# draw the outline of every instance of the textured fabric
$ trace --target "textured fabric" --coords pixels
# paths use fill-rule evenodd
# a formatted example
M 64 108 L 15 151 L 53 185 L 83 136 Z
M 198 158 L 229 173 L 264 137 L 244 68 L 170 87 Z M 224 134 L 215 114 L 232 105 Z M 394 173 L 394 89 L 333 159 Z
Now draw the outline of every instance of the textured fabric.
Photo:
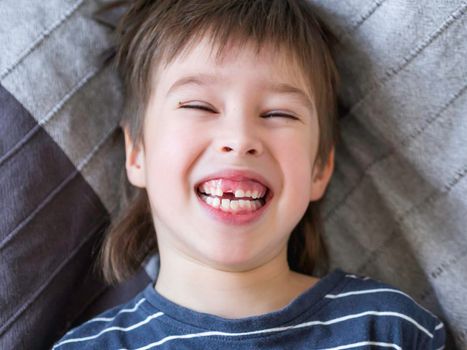
M 337 149 L 335 170 L 324 205 L 326 237 L 333 266 L 370 276 L 392 284 L 413 296 L 415 300 L 441 317 L 449 331 L 449 349 L 467 349 L 467 282 L 465 271 L 467 252 L 467 153 L 464 148 L 467 137 L 467 2 L 463 0 L 436 1 L 374 0 L 310 0 L 340 40 L 335 55 L 343 79 L 340 96 L 343 112 L 341 123 L 343 139 Z M 123 137 L 117 126 L 122 102 L 121 85 L 114 71 L 101 63 L 100 55 L 112 44 L 112 28 L 92 18 L 93 11 L 105 1 L 89 0 L 1 0 L 0 8 L 0 349 L 46 349 L 80 318 L 98 311 L 93 305 L 97 299 L 100 305 L 111 306 L 113 300 L 106 300 L 106 288 L 94 273 L 94 259 L 110 214 L 117 206 L 117 185 L 124 160 Z
M 10 121 L 15 127 L 10 129 L 6 123 L 0 124 L 0 139 L 3 143 L 0 156 L 0 248 L 0 349 L 17 349 L 46 348 L 56 335 L 52 334 L 50 324 L 55 324 L 59 333 L 69 327 L 86 304 L 104 290 L 105 286 L 91 274 L 91 263 L 94 258 L 93 249 L 103 228 L 108 224 L 107 212 L 96 195 L 60 148 L 19 103 L 0 84 L 1 122 Z M 24 333 L 42 334 L 38 339 L 13 335 Z
M 94 263 L 104 229 L 108 226 L 110 213 L 116 202 L 118 176 L 113 176 L 121 166 L 123 159 L 119 133 L 116 129 L 119 109 L 118 96 L 119 82 L 112 70 L 102 65 L 99 56 L 109 45 L 111 29 L 97 23 L 90 16 L 99 4 L 93 1 L 54 0 L 48 1 L 5 0 L 0 2 L 0 113 L 0 349 L 48 349 L 108 288 L 95 272 Z
M 329 187 L 324 210 L 326 239 L 333 266 L 379 279 L 401 288 L 448 323 L 459 349 L 467 349 L 467 283 L 465 268 L 467 264 L 467 150 L 465 144 L 467 137 L 467 1 L 343 0 L 318 0 L 313 2 L 339 39 L 335 55 L 342 78 L 341 102 L 343 106 L 341 124 L 343 140 L 337 150 L 335 171 Z
M 433 315 L 420 307 L 407 295 L 385 284 L 369 279 L 346 274 L 339 269 L 324 278 L 281 310 L 264 315 L 240 319 L 227 319 L 194 311 L 172 303 L 156 292 L 152 283 L 131 301 L 94 318 L 69 333 L 55 345 L 53 349 L 183 349 L 368 349 L 441 349 L 444 345 L 445 332 L 443 324 Z

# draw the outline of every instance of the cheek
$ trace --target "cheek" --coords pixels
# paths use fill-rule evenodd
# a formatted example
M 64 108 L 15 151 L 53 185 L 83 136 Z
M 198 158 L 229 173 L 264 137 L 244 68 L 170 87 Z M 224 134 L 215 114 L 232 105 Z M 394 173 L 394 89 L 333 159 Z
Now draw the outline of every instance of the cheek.
M 148 172 L 148 191 L 162 195 L 160 196 L 152 195 L 153 199 L 158 198 L 163 198 L 164 202 L 170 202 L 180 197 L 180 190 L 184 193 L 189 190 L 188 173 L 193 163 L 196 159 L 196 155 L 199 150 L 198 146 L 200 142 L 195 138 L 197 134 L 187 128 L 166 128 L 160 127 L 157 132 L 150 136 L 148 144 L 147 160 Z M 173 195 L 177 192 L 177 196 Z
M 275 145 L 276 152 L 284 177 L 284 189 L 289 194 L 294 197 L 297 202 L 303 203 L 307 203 L 309 199 L 309 194 L 311 190 L 312 170 L 312 166 L 316 149 L 316 145 L 312 144 L 308 138 L 301 138 L 291 138 L 282 140 Z

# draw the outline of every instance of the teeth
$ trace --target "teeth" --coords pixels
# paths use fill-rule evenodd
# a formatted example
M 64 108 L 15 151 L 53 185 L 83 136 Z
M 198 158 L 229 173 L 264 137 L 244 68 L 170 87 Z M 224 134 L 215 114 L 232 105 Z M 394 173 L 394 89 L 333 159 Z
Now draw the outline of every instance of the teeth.
M 254 199 L 263 198 L 266 192 L 251 191 L 249 190 L 245 191 L 241 189 L 236 189 L 233 195 L 237 198 L 249 197 Z M 208 187 L 207 185 L 203 185 L 200 187 L 200 191 L 205 194 L 213 196 L 221 197 L 225 194 L 224 193 L 221 188 Z
M 259 200 L 242 200 L 244 199 L 237 200 L 221 199 L 217 197 L 214 197 L 203 195 L 200 197 L 209 205 L 215 208 L 218 208 L 225 212 L 237 213 L 239 210 L 253 211 L 258 209 L 263 206 Z
M 237 198 L 241 198 L 245 196 L 245 194 L 243 190 L 238 189 L 238 190 L 235 191 L 235 197 Z
M 230 203 L 230 207 L 235 213 L 238 210 L 239 206 L 239 201 L 233 200 Z
M 213 189 L 208 187 L 209 186 L 202 186 L 201 191 L 207 194 L 213 194 Z
M 240 209 L 244 209 L 248 208 L 246 206 L 246 202 L 248 202 L 250 201 L 242 200 L 237 201 L 239 202 L 239 207 Z
M 228 199 L 222 199 L 221 204 L 221 209 L 225 210 L 223 211 L 228 211 L 230 208 L 230 200 Z
M 216 197 L 216 199 L 215 197 L 212 201 L 212 206 L 215 208 L 219 208 L 220 204 L 220 199 Z

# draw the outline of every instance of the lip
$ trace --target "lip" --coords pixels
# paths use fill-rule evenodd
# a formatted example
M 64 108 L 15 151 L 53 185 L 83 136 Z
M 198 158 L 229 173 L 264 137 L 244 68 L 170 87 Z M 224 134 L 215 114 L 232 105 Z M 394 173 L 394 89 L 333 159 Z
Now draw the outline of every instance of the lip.
M 249 224 L 257 220 L 262 216 L 269 205 L 273 196 L 272 188 L 269 182 L 261 175 L 255 172 L 248 170 L 236 170 L 228 169 L 213 173 L 205 177 L 196 183 L 194 190 L 201 207 L 205 209 L 212 218 L 225 224 L 236 225 L 244 225 Z M 211 180 L 218 179 L 220 178 L 225 178 L 233 181 L 252 180 L 260 183 L 268 188 L 264 205 L 255 211 L 242 214 L 237 214 L 229 213 L 213 207 L 204 202 L 198 194 L 198 188 L 201 183 Z

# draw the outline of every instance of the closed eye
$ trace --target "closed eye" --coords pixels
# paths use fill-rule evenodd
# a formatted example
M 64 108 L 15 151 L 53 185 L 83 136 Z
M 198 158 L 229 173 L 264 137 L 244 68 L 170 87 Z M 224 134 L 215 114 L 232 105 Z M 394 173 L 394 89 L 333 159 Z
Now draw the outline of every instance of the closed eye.
M 283 113 L 270 113 L 262 116 L 263 118 L 280 117 L 294 120 L 298 120 L 300 119 L 292 115 Z
M 262 116 L 262 118 L 276 118 L 276 117 L 289 119 L 296 120 L 300 120 L 300 119 L 292 115 L 284 113 L 280 113 L 274 112 L 276 113 L 269 113 Z M 214 113 L 216 113 L 214 110 L 206 106 L 200 105 L 180 105 L 179 108 L 192 109 L 196 109 Z
M 206 106 L 200 105 L 180 105 L 179 108 L 194 109 L 202 110 L 210 112 L 217 113 L 214 110 Z

